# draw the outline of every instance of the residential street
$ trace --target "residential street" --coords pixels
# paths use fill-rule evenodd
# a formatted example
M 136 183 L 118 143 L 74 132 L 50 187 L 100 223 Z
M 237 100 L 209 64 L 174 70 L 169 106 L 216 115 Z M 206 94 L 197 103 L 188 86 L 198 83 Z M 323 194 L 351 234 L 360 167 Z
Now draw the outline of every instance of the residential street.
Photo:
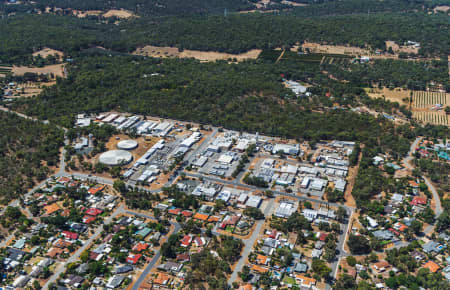
M 238 274 L 242 269 L 257 239 L 264 224 L 265 220 L 259 220 L 250 238 L 243 241 L 245 245 L 240 258 L 236 265 L 232 274 L 228 282 L 231 285 L 237 279 L 238 275 Z M 268 203 L 264 211 L 264 216 L 269 216 L 271 212 L 275 199 L 271 198 Z
M 71 263 L 76 262 L 82 253 L 91 246 L 92 242 L 100 235 L 103 230 L 103 225 L 100 225 L 95 231 L 89 239 L 85 241 L 83 245 L 77 250 L 75 252 L 64 264 L 59 266 L 59 267 L 44 285 L 42 289 L 48 289 L 50 284 L 55 283 L 60 276 L 65 270 L 67 265 Z M 121 205 L 105 220 L 104 224 L 108 224 L 112 222 L 113 218 L 122 213 L 124 213 L 124 207 L 125 206 Z
M 425 183 L 432 194 L 433 195 L 433 199 L 435 203 L 435 218 L 436 220 L 443 211 L 439 195 L 436 189 L 428 177 L 427 177 L 423 175 L 421 177 L 424 179 Z M 414 170 L 415 167 L 412 165 L 413 157 L 414 152 L 422 138 L 421 137 L 417 137 L 413 143 L 411 144 L 410 149 L 407 156 L 403 159 L 403 165 L 410 170 Z M 433 225 L 428 225 L 424 230 L 425 235 L 427 235 L 432 231 L 434 227 Z

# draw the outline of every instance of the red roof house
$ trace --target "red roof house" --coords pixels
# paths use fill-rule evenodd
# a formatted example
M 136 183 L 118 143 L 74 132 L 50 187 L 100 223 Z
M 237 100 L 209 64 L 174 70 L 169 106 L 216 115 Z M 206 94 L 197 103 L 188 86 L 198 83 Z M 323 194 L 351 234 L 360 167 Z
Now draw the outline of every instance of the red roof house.
M 415 206 L 420 205 L 426 205 L 427 203 L 427 198 L 425 197 L 415 196 L 411 202 L 410 203 L 410 204 Z
M 188 218 L 188 217 L 192 217 L 193 214 L 192 211 L 184 210 L 180 213 L 185 217 Z
M 278 232 L 276 230 L 272 230 L 271 234 L 269 236 L 270 238 L 274 239 L 278 238 L 277 237 Z
M 88 224 L 89 224 L 95 220 L 96 218 L 92 216 L 87 215 L 83 217 L 83 223 Z
M 321 233 L 319 237 L 319 240 L 324 242 L 329 234 L 330 233 Z
M 409 181 L 409 185 L 414 188 L 418 188 L 419 186 L 419 184 L 417 182 L 413 181 Z
M 178 254 L 176 260 L 179 262 L 187 262 L 191 259 L 190 258 L 189 254 L 185 253 L 180 253 L 182 254 Z
M 132 249 L 133 251 L 140 252 L 148 248 L 149 244 L 144 242 L 140 242 L 136 244 Z
M 181 209 L 180 208 L 177 208 L 173 209 L 169 209 L 168 212 L 169 214 L 178 215 L 181 213 Z
M 393 233 L 398 236 L 400 235 L 400 233 L 392 228 L 390 228 L 387 230 Z
M 94 195 L 99 192 L 103 190 L 105 187 L 105 185 L 99 185 L 95 186 L 89 189 L 88 191 L 90 194 Z
M 91 252 L 89 254 L 89 258 L 92 260 L 96 260 L 100 254 L 99 253 Z
M 78 234 L 73 232 L 67 231 L 63 231 L 62 234 L 64 236 L 68 239 L 77 240 L 78 238 Z
M 90 209 L 86 210 L 86 214 L 92 216 L 96 216 L 102 213 L 102 210 L 101 210 L 97 208 L 88 208 Z
M 195 237 L 194 242 L 195 243 L 197 247 L 202 247 L 206 245 L 206 240 L 202 237 Z
M 61 184 L 65 184 L 71 181 L 72 180 L 68 177 L 61 177 L 56 181 Z
M 190 235 L 186 235 L 182 238 L 181 242 L 181 246 L 183 247 L 187 247 L 191 244 L 192 240 L 192 237 Z
M 130 254 L 127 258 L 127 260 L 126 258 L 127 263 L 134 264 L 136 264 L 142 256 L 141 254 Z

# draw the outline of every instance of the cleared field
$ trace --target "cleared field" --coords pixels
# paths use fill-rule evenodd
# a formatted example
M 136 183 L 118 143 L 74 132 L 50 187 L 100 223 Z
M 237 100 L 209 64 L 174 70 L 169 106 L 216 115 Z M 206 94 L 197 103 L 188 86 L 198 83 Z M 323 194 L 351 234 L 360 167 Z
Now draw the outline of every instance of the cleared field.
M 312 42 L 306 42 L 300 46 L 304 49 L 309 49 L 309 51 L 313 53 L 336 54 L 341 54 L 351 56 L 368 56 L 375 59 L 398 59 L 398 53 L 407 53 L 418 54 L 418 48 L 411 46 L 400 46 L 393 41 L 386 41 L 386 47 L 392 47 L 394 54 L 377 54 L 370 49 L 366 48 L 354 47 L 350 46 L 334 45 L 321 44 Z
M 72 13 L 79 18 L 84 18 L 88 16 L 97 16 L 101 14 L 103 12 L 100 10 L 93 10 L 83 11 L 73 10 Z
M 436 12 L 448 12 L 450 10 L 450 6 L 446 6 L 444 5 L 442 6 L 438 6 L 433 9 L 435 13 Z
M 15 75 L 23 75 L 28 72 L 32 73 L 41 74 L 49 74 L 53 73 L 54 76 L 63 77 L 64 77 L 64 64 L 56 64 L 54 65 L 50 65 L 42 67 L 32 67 L 20 66 L 6 67 L 0 66 L 0 70 L 9 68 L 11 72 Z
M 411 54 L 409 53 L 418 54 L 419 50 L 419 48 L 412 46 L 401 46 L 396 43 L 397 42 L 391 41 L 385 41 L 386 46 L 387 48 L 391 47 L 395 54 L 396 53 L 406 53 Z
M 338 54 L 342 54 L 355 56 L 360 55 L 364 55 L 368 56 L 373 54 L 370 50 L 362 48 L 346 46 L 332 45 L 321 44 L 312 42 L 306 42 L 300 46 L 304 49 L 309 49 L 311 53 L 312 52 L 315 53 Z
M 101 16 L 105 17 L 109 17 L 126 18 L 137 17 L 135 14 L 129 11 L 121 9 L 122 10 L 117 10 L 113 9 L 108 11 Z
M 237 61 L 243 61 L 247 59 L 256 59 L 262 51 L 258 49 L 254 49 L 244 53 L 238 54 L 231 54 L 215 52 L 208 51 L 208 52 L 203 51 L 187 50 L 179 51 L 178 48 L 170 47 L 163 47 L 151 46 L 150 45 L 140 48 L 133 52 L 133 54 L 164 58 L 193 58 L 197 59 L 201 61 L 210 62 L 218 60 L 237 59 Z
M 60 60 L 63 56 L 64 55 L 63 52 L 49 48 L 42 48 L 44 49 L 34 52 L 32 55 L 35 57 L 39 55 L 43 58 L 45 58 L 50 55 L 57 55 Z
M 367 88 L 366 91 L 368 95 L 372 98 L 384 98 L 392 102 L 397 102 L 401 105 L 409 105 L 408 101 L 405 102 L 406 99 L 410 100 L 409 99 L 411 92 L 410 90 L 405 90 L 398 88 L 392 90 L 384 87 L 385 88 L 380 89 L 376 88 Z

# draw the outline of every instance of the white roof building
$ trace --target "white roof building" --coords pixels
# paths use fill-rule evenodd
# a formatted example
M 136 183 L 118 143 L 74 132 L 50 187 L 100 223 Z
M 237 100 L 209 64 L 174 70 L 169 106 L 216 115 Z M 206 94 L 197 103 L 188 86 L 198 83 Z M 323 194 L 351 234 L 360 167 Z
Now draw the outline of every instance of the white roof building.
M 341 192 L 344 192 L 346 185 L 346 181 L 342 179 L 339 179 L 335 181 L 335 189 Z
M 292 144 L 294 145 L 286 144 L 278 144 L 274 145 L 272 150 L 272 154 L 276 154 L 280 151 L 281 151 L 285 154 L 292 155 L 297 155 L 300 153 L 300 149 L 298 144 Z
M 304 217 L 311 221 L 315 220 L 317 218 L 318 212 L 316 210 L 308 209 L 304 209 L 302 213 Z
M 298 170 L 298 167 L 290 164 L 288 164 L 286 165 L 281 167 L 281 172 L 291 174 L 295 174 L 293 175 L 297 174 Z
M 220 163 L 229 164 L 231 164 L 232 163 L 234 158 L 233 157 L 233 156 L 226 154 L 222 154 L 217 161 Z
M 258 196 L 252 196 L 254 195 L 250 196 L 246 203 L 246 206 L 251 207 L 253 207 L 258 208 L 260 205 L 262 201 L 262 198 Z
M 309 177 L 305 177 L 305 179 L 304 177 L 300 185 L 301 188 L 306 188 L 304 189 L 308 188 L 308 187 L 310 183 L 310 179 Z
M 314 190 L 320 191 L 327 185 L 328 181 L 323 179 L 315 178 L 313 178 L 311 183 L 310 188 Z
M 378 222 L 374 219 L 368 216 L 367 219 L 367 220 L 369 223 L 370 227 L 374 228 L 378 227 Z
M 207 163 L 208 159 L 206 156 L 201 156 L 200 158 L 196 159 L 193 163 L 194 166 L 198 167 L 202 167 Z
M 244 151 L 248 148 L 249 144 L 250 143 L 248 139 L 239 139 L 239 141 L 234 148 L 234 150 L 236 150 L 242 152 Z
M 297 203 L 291 202 L 281 202 L 274 215 L 278 217 L 285 218 L 286 218 L 290 217 L 293 213 L 297 211 L 298 205 Z
M 218 195 L 216 199 L 222 200 L 226 202 L 228 202 L 230 200 L 231 196 L 231 192 L 226 190 L 222 191 L 218 194 Z

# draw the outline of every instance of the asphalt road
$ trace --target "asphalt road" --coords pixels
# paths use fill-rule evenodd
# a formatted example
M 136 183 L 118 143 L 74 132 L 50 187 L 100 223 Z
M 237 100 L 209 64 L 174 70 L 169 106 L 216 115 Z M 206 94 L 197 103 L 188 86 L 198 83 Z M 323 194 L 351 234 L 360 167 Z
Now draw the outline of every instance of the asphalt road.
M 139 277 L 133 285 L 131 289 L 132 290 L 138 290 L 140 286 L 145 280 L 145 279 L 150 272 L 158 261 L 161 255 L 160 251 L 158 249 L 155 254 L 151 261 L 146 267 Z M 174 234 L 176 234 L 181 228 L 179 224 L 178 223 L 174 223 L 175 227 L 173 233 Z
M 265 220 L 264 219 L 262 220 L 258 220 L 255 228 L 250 238 L 249 239 L 243 240 L 245 245 L 240 258 L 237 263 L 235 268 L 234 269 L 228 282 L 229 285 L 233 285 L 231 284 L 237 280 L 238 274 L 242 269 L 245 264 L 246 260 L 252 249 L 259 235 L 263 225 L 264 225 Z M 270 214 L 272 208 L 274 203 L 274 199 L 273 198 L 268 201 L 268 203 L 264 211 L 264 215 L 267 216 Z
M 245 246 L 241 256 L 228 282 L 231 284 L 237 279 L 238 273 L 243 267 L 248 256 L 251 251 L 264 223 L 264 220 L 259 220 L 251 237 L 245 240 Z M 61 273 L 65 272 L 65 265 L 76 261 L 84 250 L 88 248 L 93 241 L 99 236 L 103 229 L 103 225 L 97 228 L 94 233 L 66 262 L 63 266 L 60 266 L 54 274 L 50 278 L 44 286 L 47 290 L 49 285 L 57 280 Z M 106 178 L 78 173 L 74 173 L 70 174 L 65 171 L 65 150 L 63 147 L 61 158 L 59 171 L 53 177 L 70 176 L 84 180 L 92 180 L 102 184 L 113 185 L 114 181 L 113 179 Z M 238 179 L 231 181 L 221 179 L 213 177 L 190 173 L 186 173 L 187 176 L 201 178 L 220 183 L 243 187 L 252 190 L 261 190 L 261 188 L 240 183 Z M 300 196 L 278 191 L 273 191 L 274 194 L 292 197 L 296 198 L 300 200 L 305 200 L 322 204 L 334 206 L 343 206 L 349 214 L 355 209 L 350 207 L 338 204 L 331 203 L 321 200 L 314 199 L 306 196 Z M 135 283 L 132 289 L 138 289 L 148 274 L 155 265 L 161 255 L 158 250 L 154 257 Z M 196 155 L 208 145 L 210 141 L 217 133 L 218 129 L 214 128 L 212 133 L 205 139 L 203 143 L 192 152 L 188 156 L 185 160 L 192 162 Z M 337 248 L 339 251 L 339 258 L 346 255 L 343 250 L 343 246 L 345 241 L 345 234 L 340 236 Z M 113 213 L 105 222 L 106 225 L 111 222 L 113 217 L 125 212 L 122 205 L 113 212 Z M 275 200 L 271 198 L 264 212 L 265 216 L 269 214 Z M 337 261 L 332 264 L 332 273 L 336 274 Z M 30 195 L 44 184 L 48 179 L 28 193 Z M 175 232 L 179 231 L 181 227 L 178 223 L 173 223 L 175 227 Z M 127 213 L 144 216 L 149 218 L 153 217 L 128 211 Z M 32 118 L 16 112 L 12 112 L 20 116 L 28 119 Z M 343 233 L 347 232 L 348 224 L 344 225 Z M 161 190 L 152 191 L 141 187 L 138 187 L 150 192 L 160 192 Z M 0 110 L 9 111 L 9 109 L 4 108 L 0 108 Z M 65 144 L 68 144 L 69 140 L 65 139 Z M 134 185 L 127 183 L 128 186 L 134 186 Z M 61 128 L 66 132 L 67 128 Z M 167 185 L 172 184 L 169 181 Z
M 435 202 L 435 218 L 436 220 L 443 211 L 439 195 L 436 189 L 428 177 L 427 177 L 423 175 L 421 177 L 424 179 L 425 183 L 432 194 Z M 413 170 L 416 168 L 412 165 L 413 158 L 413 155 L 419 143 L 422 139 L 421 137 L 417 137 L 413 143 L 411 144 L 410 149 L 407 156 L 404 158 L 402 162 L 406 169 Z M 424 230 L 425 235 L 427 235 L 432 231 L 434 227 L 433 225 L 429 225 Z
M 265 190 L 265 188 L 262 188 L 241 183 L 237 180 L 229 181 L 231 180 L 226 180 L 210 176 L 208 176 L 196 173 L 191 173 L 185 172 L 186 176 L 191 177 L 202 178 L 202 179 L 211 181 L 224 184 L 242 187 L 252 190 Z M 354 209 L 354 208 L 341 204 L 331 203 L 323 200 L 311 198 L 307 196 L 301 196 L 291 193 L 293 194 L 277 191 L 271 190 L 275 195 L 279 195 L 291 197 L 296 198 L 299 200 L 303 200 L 321 204 L 336 207 L 342 207 L 346 209 L 348 213 Z
M 52 283 L 55 283 L 62 273 L 66 270 L 66 266 L 71 263 L 76 262 L 80 256 L 93 242 L 100 235 L 103 230 L 103 225 L 100 225 L 95 231 L 93 235 L 86 241 L 84 243 L 64 264 L 59 266 L 58 268 L 44 285 L 42 289 L 49 289 L 49 285 Z M 104 224 L 108 224 L 112 222 L 113 218 L 122 213 L 124 213 L 124 206 L 122 205 L 115 210 L 105 221 Z

